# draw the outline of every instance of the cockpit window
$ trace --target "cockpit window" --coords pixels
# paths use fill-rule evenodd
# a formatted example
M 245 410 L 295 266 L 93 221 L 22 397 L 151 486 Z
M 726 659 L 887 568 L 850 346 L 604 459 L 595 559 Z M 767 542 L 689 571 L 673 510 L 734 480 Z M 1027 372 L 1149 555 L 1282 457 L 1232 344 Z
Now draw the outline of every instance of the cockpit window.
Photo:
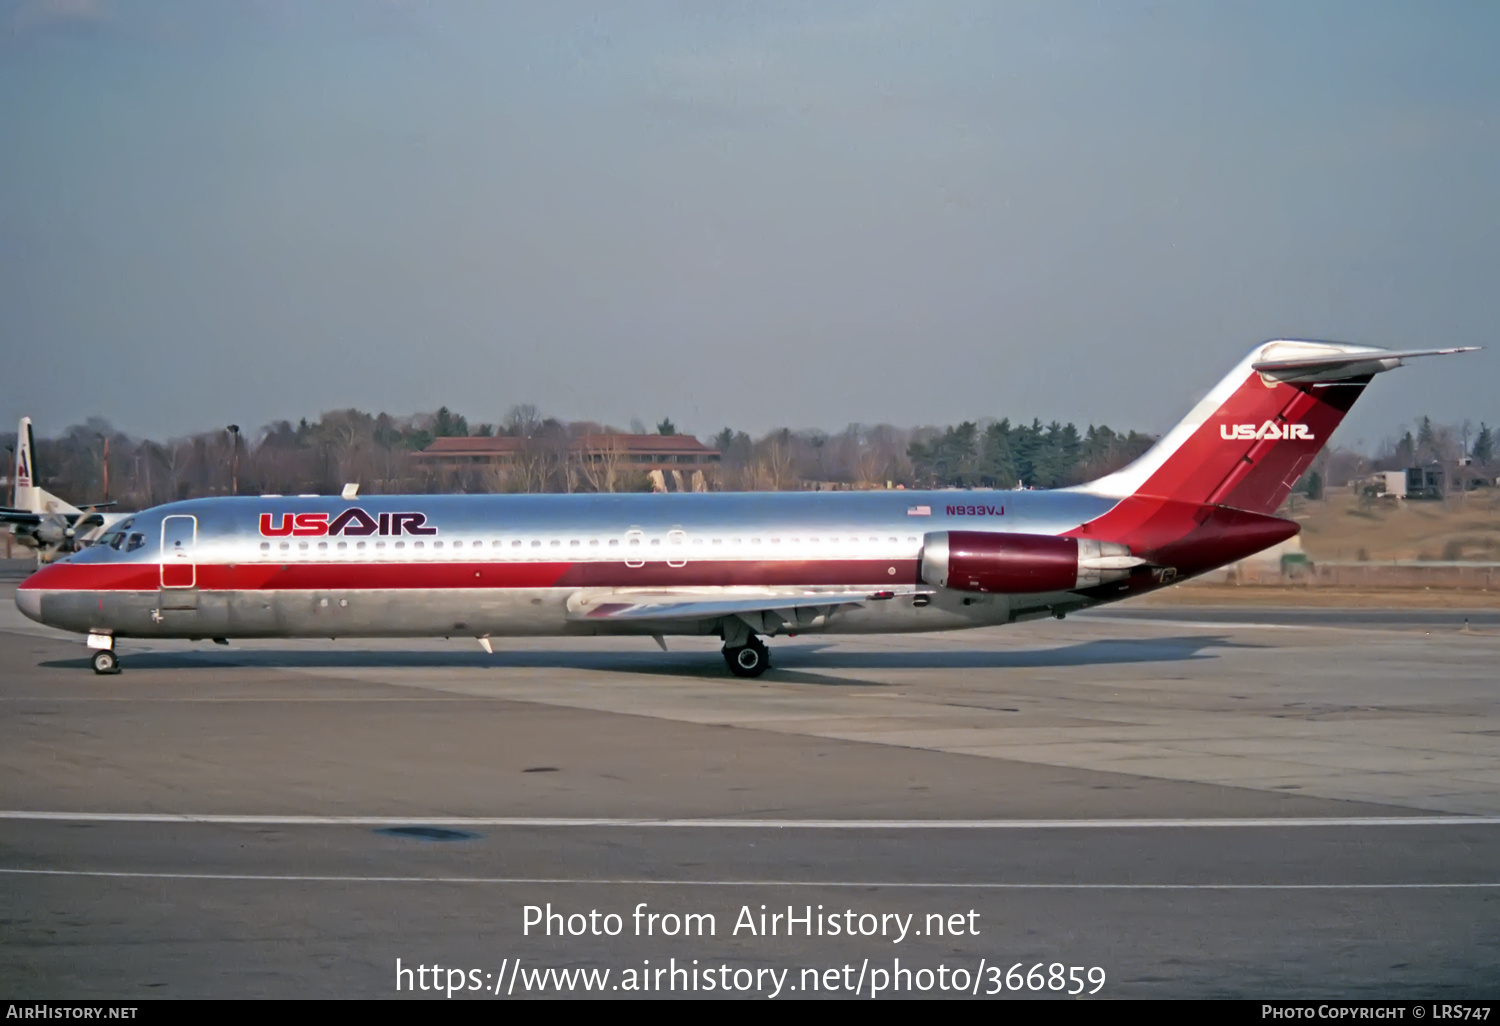
M 144 545 L 144 533 L 131 533 L 128 538 L 128 542 L 126 546 L 126 551 L 130 552 L 140 548 Z
M 115 532 L 101 538 L 101 542 L 106 544 L 112 549 L 118 551 L 124 542 L 126 537 L 124 532 Z

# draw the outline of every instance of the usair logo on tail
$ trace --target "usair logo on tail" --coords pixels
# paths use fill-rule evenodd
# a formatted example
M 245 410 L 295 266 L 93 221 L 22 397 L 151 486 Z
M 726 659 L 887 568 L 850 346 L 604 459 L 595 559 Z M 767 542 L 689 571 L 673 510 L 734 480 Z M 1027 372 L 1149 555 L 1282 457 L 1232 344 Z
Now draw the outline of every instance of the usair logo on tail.
M 1314 436 L 1306 424 L 1281 424 L 1268 420 L 1258 428 L 1253 424 L 1220 424 L 1220 432 L 1222 440 L 1314 440 Z

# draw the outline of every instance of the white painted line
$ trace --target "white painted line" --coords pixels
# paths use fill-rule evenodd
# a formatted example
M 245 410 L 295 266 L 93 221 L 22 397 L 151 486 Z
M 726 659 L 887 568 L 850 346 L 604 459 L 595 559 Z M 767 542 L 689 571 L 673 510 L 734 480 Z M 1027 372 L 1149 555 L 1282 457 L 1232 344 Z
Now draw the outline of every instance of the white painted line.
M 1173 818 L 1144 819 L 798 819 L 553 817 L 437 817 L 76 812 L 0 810 L 0 821 L 231 825 L 236 826 L 313 826 L 493 828 L 748 829 L 845 830 L 1021 830 L 1080 829 L 1103 830 L 1136 829 L 1238 829 L 1481 826 L 1500 826 L 1500 816 L 1423 815 L 1376 817 Z
M 632 878 L 550 878 L 430 876 L 384 876 L 275 874 L 190 873 L 0 868 L 0 875 L 19 876 L 232 882 L 492 885 L 501 886 L 585 885 L 647 887 L 704 887 L 942 889 L 1023 890 L 1182 891 L 1348 891 L 1500 889 L 1500 882 L 1253 884 L 1048 883 L 1002 882 L 759 880 L 742 879 L 706 880 Z

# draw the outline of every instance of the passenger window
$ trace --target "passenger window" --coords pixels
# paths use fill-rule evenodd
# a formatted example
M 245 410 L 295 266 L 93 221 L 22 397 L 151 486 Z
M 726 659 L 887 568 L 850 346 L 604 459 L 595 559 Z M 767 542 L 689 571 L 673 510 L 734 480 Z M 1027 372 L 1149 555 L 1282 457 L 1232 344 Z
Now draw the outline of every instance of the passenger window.
M 309 547 L 309 543 L 305 541 L 297 543 L 299 550 L 307 550 Z
M 658 538 L 653 538 L 650 544 L 654 547 L 659 547 L 662 541 Z
M 266 552 L 270 551 L 271 546 L 269 542 L 262 542 L 259 547 L 261 552 Z
M 141 533 L 131 533 L 126 548 L 127 552 L 133 551 L 140 548 L 144 545 L 144 535 Z
M 444 542 L 439 540 L 434 542 L 434 549 L 440 549 L 444 547 Z M 419 542 L 415 544 L 419 547 L 421 547 L 423 543 Z
M 425 543 L 421 541 L 416 541 L 412 544 L 414 549 L 423 549 Z
M 542 544 L 540 540 L 533 540 L 531 543 L 531 547 L 535 548 L 539 548 Z
M 356 543 L 356 548 L 359 550 L 364 550 L 366 547 L 366 542 L 362 541 Z
M 317 546 L 318 550 L 327 550 L 328 546 L 328 542 L 319 542 Z
M 375 544 L 375 548 L 378 550 L 386 548 L 386 543 L 383 541 L 377 541 Z
M 560 547 L 560 540 L 554 539 L 550 543 L 551 547 Z
M 591 539 L 589 543 L 591 548 L 599 547 L 600 543 L 598 539 Z
M 347 542 L 339 541 L 336 546 L 338 550 L 346 550 L 348 546 L 347 547 Z
M 616 547 L 620 544 L 618 539 L 610 539 L 608 543 L 609 547 Z
M 398 541 L 394 543 L 394 548 L 399 549 L 405 549 L 405 541 Z
M 575 548 L 580 547 L 581 543 L 579 540 L 575 539 L 571 540 L 569 544 L 571 548 Z
M 501 548 L 502 542 L 498 539 L 492 541 L 492 548 Z
M 281 542 L 279 546 L 280 550 L 284 552 L 290 550 L 290 543 L 286 542 Z

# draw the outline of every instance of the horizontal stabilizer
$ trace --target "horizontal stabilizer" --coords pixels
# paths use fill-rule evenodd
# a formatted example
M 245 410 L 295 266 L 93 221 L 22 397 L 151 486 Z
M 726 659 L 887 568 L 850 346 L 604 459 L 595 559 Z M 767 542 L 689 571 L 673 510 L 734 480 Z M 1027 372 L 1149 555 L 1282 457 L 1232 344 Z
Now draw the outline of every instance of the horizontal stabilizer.
M 1421 357 L 1447 355 L 1475 351 L 1480 347 L 1458 347 L 1431 349 L 1397 350 L 1347 346 L 1336 352 L 1315 344 L 1306 345 L 1293 342 L 1273 344 L 1265 354 L 1268 358 L 1253 363 L 1252 368 L 1268 380 L 1294 382 L 1334 381 L 1367 377 L 1403 366 L 1403 360 Z

